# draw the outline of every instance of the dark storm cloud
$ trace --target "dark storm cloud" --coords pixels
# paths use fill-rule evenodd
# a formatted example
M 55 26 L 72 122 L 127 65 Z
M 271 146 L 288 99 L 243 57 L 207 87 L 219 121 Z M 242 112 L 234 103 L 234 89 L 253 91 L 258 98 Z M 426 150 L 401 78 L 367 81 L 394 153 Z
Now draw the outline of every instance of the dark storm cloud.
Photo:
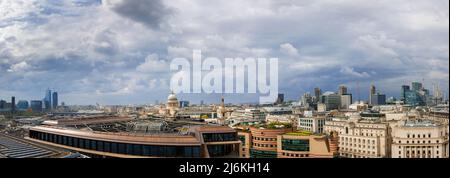
M 312 92 L 314 87 L 320 87 L 325 91 L 336 91 L 339 84 L 346 84 L 351 92 L 356 95 L 356 87 L 359 82 L 361 98 L 368 97 L 368 87 L 373 82 L 381 92 L 391 96 L 398 96 L 401 85 L 426 78 L 426 87 L 431 89 L 431 83 L 439 83 L 448 94 L 449 39 L 448 34 L 448 1 L 442 0 L 378 0 L 370 3 L 358 0 L 337 1 L 333 0 L 260 0 L 254 1 L 226 0 L 73 0 L 68 1 L 48 0 L 0 0 L 0 82 L 10 85 L 0 85 L 0 98 L 15 96 L 40 96 L 47 87 L 58 89 L 67 103 L 88 104 L 99 102 L 103 104 L 152 103 L 157 99 L 162 101 L 170 90 L 167 84 L 171 74 L 163 71 L 169 70 L 163 63 L 177 57 L 192 58 L 192 49 L 200 49 L 205 57 L 279 57 L 279 91 L 285 93 L 288 99 L 297 99 L 305 92 Z M 218 102 L 220 96 L 207 96 L 203 95 L 179 96 L 197 103 L 201 100 Z M 257 97 L 245 96 L 227 96 L 227 102 L 255 101 Z
M 127 0 L 117 1 L 105 0 L 104 3 L 111 6 L 111 9 L 122 16 L 143 24 L 149 27 L 154 28 L 159 28 L 161 24 L 172 12 L 169 8 L 165 6 L 161 0 Z

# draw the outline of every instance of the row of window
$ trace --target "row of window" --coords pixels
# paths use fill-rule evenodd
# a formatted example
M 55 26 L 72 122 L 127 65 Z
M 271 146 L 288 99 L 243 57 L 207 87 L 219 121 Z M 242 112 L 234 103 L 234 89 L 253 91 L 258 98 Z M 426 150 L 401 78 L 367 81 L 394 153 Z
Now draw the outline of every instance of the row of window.
M 376 152 L 375 151 L 371 151 L 361 150 L 349 148 L 342 148 L 342 151 L 352 152 L 365 154 L 369 154 L 376 155 Z
M 253 137 L 254 140 L 263 141 L 277 141 L 277 138 L 267 138 L 257 137 Z
M 307 154 L 299 154 L 285 153 L 283 151 L 282 155 L 284 156 L 293 157 L 309 157 L 309 155 Z
M 309 140 L 299 140 L 283 139 L 282 142 L 282 148 L 283 150 L 296 151 L 310 151 L 310 145 Z
M 237 134 L 235 133 L 204 133 L 203 136 L 204 142 L 216 142 L 233 141 L 237 141 Z
M 366 144 L 366 139 L 359 139 L 353 138 L 353 139 L 345 137 L 344 139 L 344 137 L 340 137 L 340 139 L 343 143 L 344 141 L 346 142 L 353 143 L 351 142 L 355 143 L 359 143 L 363 142 L 361 143 Z M 374 140 L 367 140 L 367 143 L 370 144 L 374 144 L 377 142 Z
M 167 146 L 145 145 L 136 144 L 120 143 L 87 139 L 81 138 L 64 136 L 42 132 L 35 131 L 31 130 L 29 134 L 30 138 L 41 140 L 49 142 L 68 146 L 78 148 L 111 153 L 131 155 L 141 156 L 158 157 L 200 157 L 200 146 Z
M 409 134 L 407 134 L 407 138 L 411 138 L 411 135 Z M 417 136 L 414 134 L 412 134 L 412 138 L 415 138 Z M 418 133 L 417 138 L 421 138 L 421 135 L 419 134 Z M 426 134 L 423 134 L 422 138 L 426 138 Z M 428 137 L 429 138 L 431 138 L 431 134 L 429 132 Z
M 419 141 L 413 141 L 415 140 L 411 141 L 412 144 L 416 144 L 414 143 L 420 144 L 421 143 L 420 139 Z M 421 142 L 424 144 L 426 144 L 426 141 L 424 140 Z M 430 144 L 433 142 L 430 140 L 428 140 L 428 143 Z M 397 142 L 400 144 L 403 142 L 400 140 Z M 411 142 L 408 140 L 405 142 L 408 144 Z M 440 143 L 439 140 L 435 140 L 437 141 L 435 142 L 439 144 Z
M 425 149 L 426 148 L 430 149 L 434 146 L 405 146 L 406 149 L 411 149 L 409 148 L 414 149 Z M 439 146 L 436 146 L 437 149 L 439 149 Z M 401 146 L 399 146 L 399 149 L 401 149 Z
M 412 155 L 416 154 L 420 155 L 421 154 L 426 154 L 427 152 L 427 151 L 424 150 L 421 152 L 422 151 L 417 151 L 417 152 L 413 150 L 413 151 L 410 152 L 409 150 L 407 151 L 406 152 L 407 155 L 414 154 Z M 431 154 L 433 153 L 431 152 L 433 151 L 429 150 L 428 149 L 428 154 L 432 155 Z M 436 154 L 439 154 L 439 151 L 436 151 Z M 402 154 L 401 150 L 400 152 L 399 150 L 399 154 Z
M 348 146 L 353 147 L 354 146 L 358 148 L 367 149 L 365 148 L 370 149 L 371 149 L 375 150 L 375 146 L 369 146 L 363 145 L 357 144 L 359 145 L 355 144 L 351 144 L 345 143 L 346 144 L 341 144 L 341 146 Z
M 273 151 L 266 151 L 251 149 L 250 152 L 250 158 L 277 158 L 277 152 Z
M 253 146 L 258 147 L 264 147 L 271 148 L 275 148 L 278 146 L 271 144 L 263 144 L 253 143 Z
M 409 156 L 409 155 L 404 158 L 432 158 L 434 158 L 430 155 L 422 155 L 421 157 L 419 156 Z M 397 157 L 399 158 L 403 158 L 402 156 Z M 439 158 L 439 156 L 436 156 L 436 158 Z
M 364 156 L 360 156 L 349 154 L 342 153 L 340 154 L 342 157 L 349 158 L 370 158 L 372 157 Z

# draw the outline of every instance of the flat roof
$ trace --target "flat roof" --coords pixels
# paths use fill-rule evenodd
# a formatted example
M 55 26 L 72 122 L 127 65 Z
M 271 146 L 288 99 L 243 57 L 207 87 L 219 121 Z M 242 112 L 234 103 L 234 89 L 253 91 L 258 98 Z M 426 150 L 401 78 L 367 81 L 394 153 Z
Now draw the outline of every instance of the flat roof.
M 50 126 L 37 126 L 30 128 L 30 130 L 43 132 L 61 135 L 74 137 L 88 139 L 106 141 L 125 143 L 129 143 L 149 145 L 188 145 L 197 146 L 201 145 L 200 141 L 192 135 L 165 134 L 143 135 L 127 133 L 113 133 L 105 132 L 85 131 L 60 127 Z

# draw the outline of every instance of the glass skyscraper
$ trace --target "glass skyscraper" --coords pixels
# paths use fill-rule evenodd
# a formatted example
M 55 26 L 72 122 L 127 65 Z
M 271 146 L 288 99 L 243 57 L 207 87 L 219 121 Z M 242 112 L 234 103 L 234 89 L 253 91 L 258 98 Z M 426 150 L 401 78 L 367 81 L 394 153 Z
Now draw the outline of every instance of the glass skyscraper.
M 19 110 L 25 110 L 29 108 L 29 102 L 25 100 L 20 100 L 19 102 L 18 100 L 17 107 Z
M 33 112 L 42 112 L 43 106 L 43 102 L 39 100 L 34 100 L 30 102 L 30 108 L 31 108 Z
M 50 89 L 47 89 L 45 95 L 44 100 L 43 98 L 43 103 L 45 107 L 46 110 L 49 111 L 51 110 L 52 104 L 52 93 Z
M 402 90 L 401 93 L 403 98 L 404 96 L 404 101 L 405 103 L 414 107 L 419 106 L 423 106 L 427 105 L 427 100 L 430 96 L 429 90 L 425 89 L 424 88 L 422 83 L 417 82 L 413 82 L 410 89 L 408 86 L 402 86 Z
M 52 97 L 52 109 L 56 109 L 58 105 L 58 93 L 57 92 L 53 92 Z

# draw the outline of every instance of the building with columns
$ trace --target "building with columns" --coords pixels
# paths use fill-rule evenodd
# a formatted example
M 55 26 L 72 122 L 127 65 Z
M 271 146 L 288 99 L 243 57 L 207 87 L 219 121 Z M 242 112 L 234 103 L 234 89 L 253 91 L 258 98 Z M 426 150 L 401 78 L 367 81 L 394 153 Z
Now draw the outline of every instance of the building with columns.
M 399 123 L 392 128 L 392 158 L 449 158 L 448 131 L 448 125 L 442 124 L 428 120 L 408 120 L 406 121 L 399 121 Z
M 330 121 L 326 121 L 324 128 L 325 132 L 330 135 L 337 134 L 339 139 L 339 151 L 340 157 L 349 158 L 390 158 L 391 154 L 390 137 L 390 128 L 388 123 L 381 122 L 380 120 L 372 120 L 362 119 L 358 113 L 357 115 L 353 115 L 348 118 L 347 117 L 339 118 L 334 118 Z

